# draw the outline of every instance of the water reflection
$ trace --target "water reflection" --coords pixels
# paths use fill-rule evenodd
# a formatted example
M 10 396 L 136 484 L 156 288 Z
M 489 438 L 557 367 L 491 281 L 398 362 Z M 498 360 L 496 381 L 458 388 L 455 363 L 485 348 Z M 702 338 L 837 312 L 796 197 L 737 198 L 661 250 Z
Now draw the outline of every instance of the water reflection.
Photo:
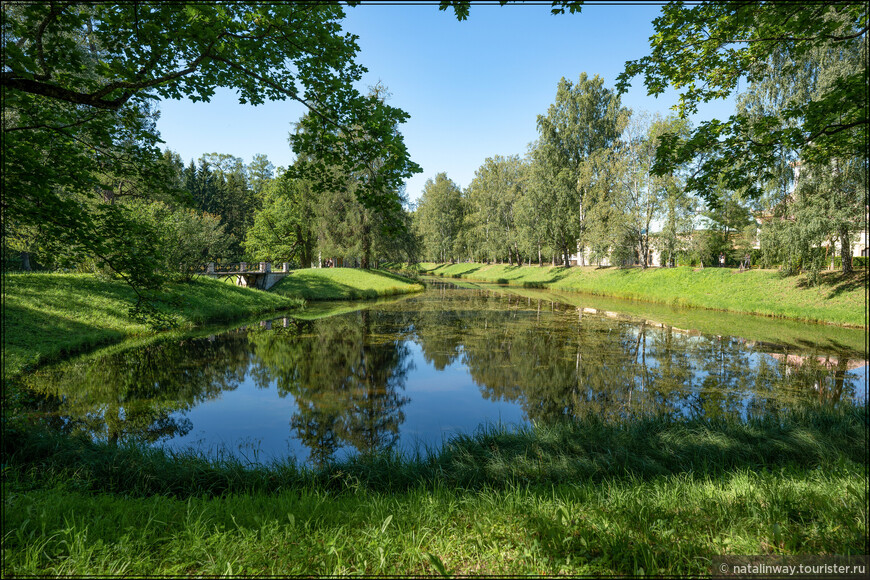
M 413 298 L 374 305 L 368 309 L 315 320 L 284 318 L 208 337 L 161 343 L 98 358 L 85 358 L 36 374 L 27 380 L 28 386 L 46 396 L 41 412 L 58 428 L 113 442 L 126 438 L 177 445 L 192 443 L 193 430 L 203 430 L 205 438 L 238 439 L 227 422 L 208 419 L 222 412 L 240 418 L 274 456 L 290 454 L 316 465 L 353 451 L 364 454 L 390 449 L 408 450 L 416 442 L 439 445 L 446 423 L 471 433 L 481 423 L 504 418 L 545 423 L 590 415 L 609 420 L 626 420 L 646 414 L 710 418 L 775 414 L 806 403 L 838 404 L 842 400 L 866 399 L 864 355 L 845 349 L 798 349 L 725 336 L 710 336 L 546 299 L 476 288 L 458 288 L 442 283 Z M 416 431 L 405 424 L 409 417 L 428 417 L 432 426 Z M 232 402 L 236 390 L 252 398 L 249 406 Z
M 193 427 L 183 413 L 206 401 L 219 398 L 223 392 L 237 389 L 251 358 L 243 331 L 227 332 L 220 340 L 201 339 L 158 343 L 91 360 L 83 359 L 51 368 L 23 379 L 25 386 L 46 396 L 39 410 L 57 428 L 69 433 L 85 431 L 96 439 L 115 443 L 124 438 L 148 442 L 155 442 L 187 434 Z
M 350 445 L 363 454 L 392 449 L 398 440 L 400 426 L 404 420 L 402 409 L 410 400 L 403 393 L 408 373 L 413 367 L 407 344 L 396 338 L 380 334 L 377 320 L 381 313 L 366 310 L 338 317 L 314 321 L 295 321 L 291 327 L 281 327 L 278 332 L 252 332 L 249 336 L 258 358 L 252 370 L 261 386 L 276 385 L 279 396 L 293 395 L 298 409 L 290 421 L 296 436 L 310 451 L 310 460 L 317 464 L 329 460 L 342 445 Z

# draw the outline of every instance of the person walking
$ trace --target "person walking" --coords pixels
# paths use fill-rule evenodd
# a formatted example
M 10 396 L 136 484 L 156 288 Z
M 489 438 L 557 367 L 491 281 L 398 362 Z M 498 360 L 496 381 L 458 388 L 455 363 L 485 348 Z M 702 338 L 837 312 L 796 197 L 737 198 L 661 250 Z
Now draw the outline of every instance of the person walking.
M 720 267 L 724 267 L 725 265 L 725 257 L 724 253 L 720 253 L 719 259 L 719 263 Z

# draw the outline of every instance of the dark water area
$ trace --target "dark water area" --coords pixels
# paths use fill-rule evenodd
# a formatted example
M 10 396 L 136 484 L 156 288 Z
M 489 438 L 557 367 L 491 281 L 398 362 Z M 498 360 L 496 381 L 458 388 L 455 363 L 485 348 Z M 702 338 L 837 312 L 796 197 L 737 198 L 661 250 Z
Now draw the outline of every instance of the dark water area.
M 228 453 L 257 464 L 288 457 L 311 464 L 390 449 L 405 453 L 436 449 L 454 433 L 472 433 L 483 425 L 547 423 L 592 415 L 608 420 L 624 421 L 647 414 L 711 418 L 776 414 L 804 405 L 867 401 L 867 364 L 862 331 L 688 311 L 660 312 L 661 318 L 676 317 L 680 324 L 648 319 L 626 302 L 627 313 L 590 306 L 543 291 L 518 292 L 502 288 L 434 282 L 421 294 L 367 304 L 319 305 L 297 314 L 200 337 L 158 341 L 145 346 L 79 358 L 30 375 L 23 383 L 42 398 L 41 419 L 69 433 L 83 432 L 104 442 L 132 439 L 179 450 L 190 448 L 214 456 Z M 728 328 L 729 334 L 692 331 L 692 315 L 704 329 Z M 736 334 L 741 324 L 766 340 Z M 620 307 L 613 300 L 603 303 L 608 308 Z

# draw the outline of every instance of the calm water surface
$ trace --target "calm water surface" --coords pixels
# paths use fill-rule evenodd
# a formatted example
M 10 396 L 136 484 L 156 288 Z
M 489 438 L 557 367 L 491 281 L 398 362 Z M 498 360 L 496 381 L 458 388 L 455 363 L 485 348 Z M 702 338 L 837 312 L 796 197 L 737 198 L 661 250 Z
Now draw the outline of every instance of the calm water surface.
M 70 432 L 84 431 L 101 440 L 139 439 L 174 449 L 192 448 L 212 454 L 231 453 L 256 463 L 291 457 L 310 464 L 389 448 L 405 452 L 436 447 L 457 432 L 472 433 L 482 425 L 557 421 L 592 414 L 618 421 L 650 413 L 683 417 L 767 414 L 810 403 L 838 404 L 867 398 L 866 351 L 842 343 L 849 330 L 781 323 L 751 317 L 731 318 L 766 336 L 798 335 L 798 340 L 766 341 L 690 330 L 693 315 L 712 329 L 711 312 L 673 311 L 670 324 L 600 308 L 578 306 L 578 295 L 566 300 L 551 293 L 433 282 L 423 294 L 365 305 L 364 309 L 328 316 L 337 305 L 315 306 L 302 313 L 185 341 L 161 341 L 109 355 L 84 357 L 37 373 L 27 379 L 28 387 L 46 396 L 47 420 Z

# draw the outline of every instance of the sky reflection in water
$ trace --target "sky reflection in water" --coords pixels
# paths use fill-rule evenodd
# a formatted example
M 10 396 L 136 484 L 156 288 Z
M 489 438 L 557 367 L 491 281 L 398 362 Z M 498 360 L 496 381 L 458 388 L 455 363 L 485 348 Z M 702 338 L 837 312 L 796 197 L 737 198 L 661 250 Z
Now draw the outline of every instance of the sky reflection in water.
M 644 414 L 666 414 L 681 417 L 766 414 L 809 403 L 837 404 L 848 400 L 866 400 L 866 353 L 842 343 L 859 344 L 852 332 L 807 325 L 769 321 L 765 333 L 816 337 L 816 346 L 802 337 L 787 345 L 678 330 L 691 324 L 692 313 L 674 312 L 670 328 L 636 315 L 631 318 L 613 311 L 558 302 L 559 297 L 546 292 L 466 287 L 437 283 L 420 295 L 366 305 L 364 310 L 310 320 L 286 317 L 203 338 L 164 342 L 59 366 L 33 375 L 29 387 L 50 394 L 51 420 L 67 431 L 84 431 L 101 440 L 141 439 L 176 449 L 191 447 L 213 454 L 231 453 L 255 463 L 290 457 L 313 463 L 387 449 L 408 452 L 436 447 L 456 432 L 472 433 L 482 425 L 556 421 L 590 414 L 619 422 Z M 303 313 L 309 319 L 324 309 L 318 306 Z

